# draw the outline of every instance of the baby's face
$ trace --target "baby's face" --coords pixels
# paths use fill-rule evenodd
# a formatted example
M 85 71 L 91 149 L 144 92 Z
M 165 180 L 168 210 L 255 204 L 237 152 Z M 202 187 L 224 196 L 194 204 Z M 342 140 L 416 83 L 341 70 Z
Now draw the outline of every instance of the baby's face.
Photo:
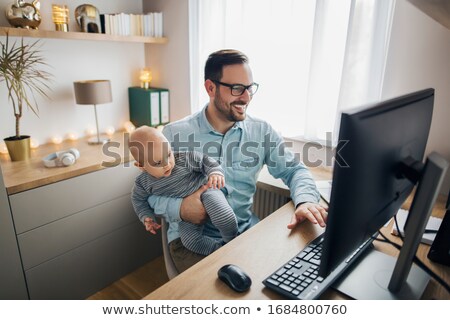
M 153 143 L 147 144 L 145 149 L 147 154 L 146 160 L 143 166 L 144 171 L 156 178 L 166 177 L 170 176 L 174 167 L 175 163 L 174 156 L 169 144 L 166 142 L 161 143 Z

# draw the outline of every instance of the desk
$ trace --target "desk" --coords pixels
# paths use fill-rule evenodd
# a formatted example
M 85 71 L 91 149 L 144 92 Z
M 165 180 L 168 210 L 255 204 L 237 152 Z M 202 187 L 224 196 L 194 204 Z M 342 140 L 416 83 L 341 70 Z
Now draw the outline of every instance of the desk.
M 144 298 L 145 299 L 246 299 L 283 299 L 283 297 L 268 289 L 262 284 L 263 280 L 291 258 L 310 241 L 324 231 L 322 228 L 309 222 L 304 222 L 292 231 L 287 229 L 287 225 L 290 221 L 294 208 L 292 201 L 263 220 L 255 226 L 230 242 L 186 271 L 170 281 Z M 252 285 L 249 291 L 241 294 L 233 291 L 217 278 L 217 269 L 226 264 L 235 264 L 241 267 L 252 279 Z M 448 282 L 450 278 L 450 268 L 437 264 L 432 263 L 425 257 L 430 247 L 421 244 L 417 255 L 430 267 Z M 450 299 L 450 295 L 433 281 L 431 281 L 423 297 L 431 299 Z M 326 299 L 346 299 L 343 295 L 329 288 L 322 297 Z M 374 242 L 376 249 L 392 255 L 396 254 L 395 249 L 391 249 L 388 245 Z M 437 216 L 442 216 L 444 209 L 444 199 L 440 198 L 433 214 Z M 326 174 L 322 171 L 312 170 L 314 177 L 319 180 L 329 178 L 330 173 Z M 392 238 L 397 238 L 389 234 L 390 224 L 384 233 Z

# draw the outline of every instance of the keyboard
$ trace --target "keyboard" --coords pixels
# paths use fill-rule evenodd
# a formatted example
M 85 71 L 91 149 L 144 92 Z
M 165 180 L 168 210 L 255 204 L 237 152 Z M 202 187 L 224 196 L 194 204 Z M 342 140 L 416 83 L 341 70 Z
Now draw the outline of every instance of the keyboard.
M 319 269 L 322 250 L 322 245 L 324 238 L 324 233 L 311 242 L 295 256 L 263 281 L 264 285 L 269 288 L 290 299 L 317 299 L 347 268 L 353 260 L 361 254 L 365 249 L 369 247 L 373 240 L 370 239 L 365 242 L 342 263 L 325 278 L 319 276 Z

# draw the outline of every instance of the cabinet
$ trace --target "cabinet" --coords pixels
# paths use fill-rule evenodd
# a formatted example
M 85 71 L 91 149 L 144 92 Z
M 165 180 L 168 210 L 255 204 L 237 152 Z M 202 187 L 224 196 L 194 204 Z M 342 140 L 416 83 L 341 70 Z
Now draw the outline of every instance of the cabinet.
M 15 234 L 30 299 L 83 299 L 100 290 L 154 258 L 162 254 L 162 246 L 160 237 L 150 235 L 138 220 L 132 207 L 130 194 L 135 178 L 140 172 L 129 161 L 129 156 L 120 148 L 121 160 L 111 165 L 96 166 L 103 162 L 105 150 L 100 146 L 90 146 L 84 140 L 75 143 L 67 142 L 60 148 L 77 147 L 82 155 L 75 165 L 67 168 L 44 168 L 41 161 L 42 155 L 52 150 L 53 145 L 41 146 L 29 163 L 20 162 L 14 163 L 2 158 L 2 165 L 9 197 L 11 216 L 15 226 Z M 11 178 L 17 170 L 17 166 L 21 166 L 21 170 L 29 181 L 25 183 Z M 45 177 L 29 188 L 31 181 L 36 182 L 32 175 L 36 171 L 36 176 Z M 113 142 L 123 142 L 123 136 L 121 132 L 113 138 Z

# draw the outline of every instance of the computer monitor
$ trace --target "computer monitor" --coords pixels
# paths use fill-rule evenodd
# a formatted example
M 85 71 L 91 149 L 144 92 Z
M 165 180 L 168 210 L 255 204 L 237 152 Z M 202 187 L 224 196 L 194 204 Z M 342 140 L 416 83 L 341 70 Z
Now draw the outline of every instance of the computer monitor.
M 428 173 L 423 172 L 422 163 L 431 123 L 434 97 L 434 89 L 427 89 L 343 113 L 341 119 L 338 147 L 336 151 L 331 194 L 319 275 L 326 276 L 361 247 L 371 241 L 371 237 L 395 214 L 410 194 L 418 180 L 426 185 L 421 188 L 420 183 L 416 195 L 419 203 L 413 204 L 419 213 L 410 211 L 410 217 L 414 213 L 417 221 L 407 222 L 414 231 L 406 232 L 405 246 L 410 251 L 400 256 L 401 266 L 396 268 L 396 288 L 379 273 L 387 273 L 376 268 L 386 269 L 386 261 L 378 257 L 378 252 L 369 258 L 365 256 L 362 260 L 377 270 L 370 270 L 368 275 L 356 276 L 356 284 L 342 279 L 336 287 L 344 291 L 355 286 L 356 292 L 344 293 L 365 299 L 394 298 L 406 281 L 403 277 L 408 274 L 412 259 L 422 235 L 426 220 L 430 213 L 445 172 L 445 168 L 436 173 L 434 167 L 445 167 L 445 160 L 434 154 L 426 165 Z M 366 283 L 373 280 L 375 287 L 379 287 L 382 295 L 373 294 Z M 353 263 L 357 266 L 348 275 L 358 274 L 366 267 L 361 263 Z M 395 259 L 388 268 L 388 280 L 394 271 Z M 411 291 L 409 283 L 398 298 L 414 298 L 404 294 L 404 290 Z M 419 287 L 424 287 L 429 280 L 425 275 Z M 383 296 L 382 291 L 387 291 L 387 295 Z

